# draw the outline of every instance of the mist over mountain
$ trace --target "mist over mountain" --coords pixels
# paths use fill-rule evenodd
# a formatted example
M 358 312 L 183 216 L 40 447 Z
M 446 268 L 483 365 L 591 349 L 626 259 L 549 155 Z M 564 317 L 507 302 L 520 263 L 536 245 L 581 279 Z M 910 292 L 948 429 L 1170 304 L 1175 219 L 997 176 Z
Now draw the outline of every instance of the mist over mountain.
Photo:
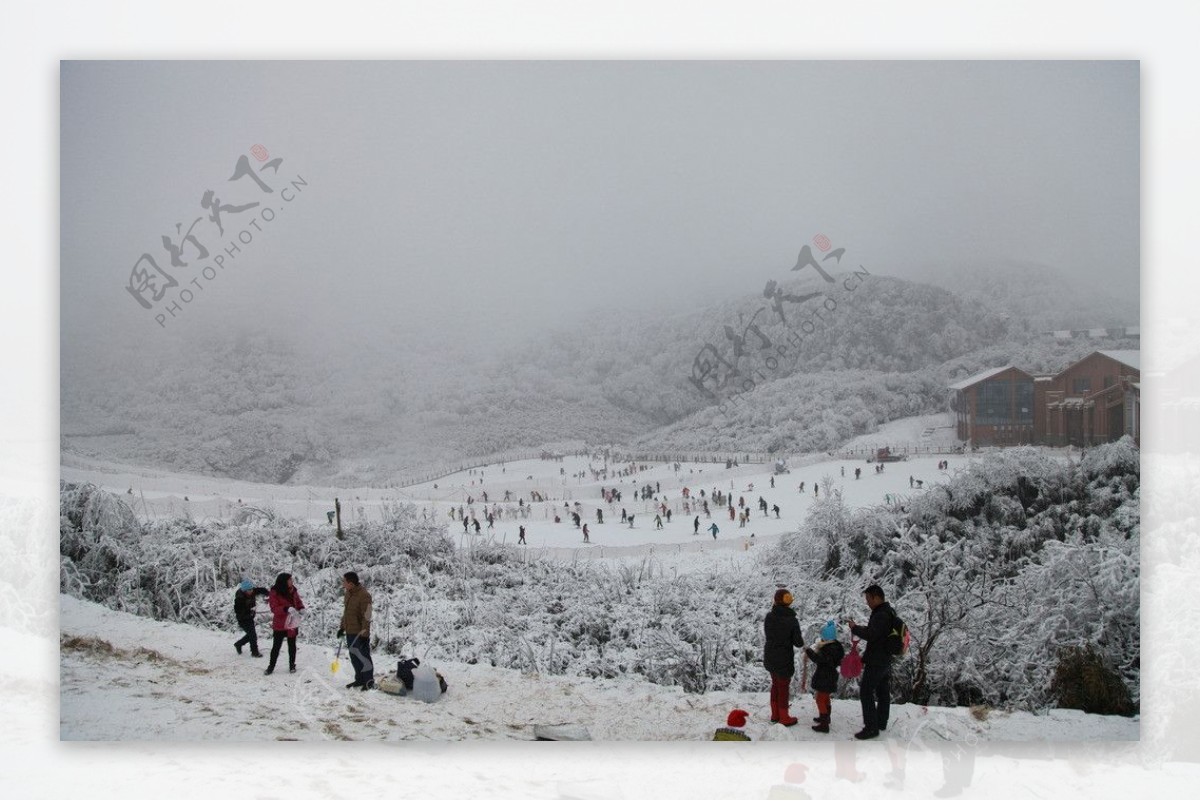
M 947 283 L 922 283 L 881 275 L 840 273 L 834 283 L 793 279 L 778 284 L 778 291 L 791 299 L 821 292 L 811 300 L 775 304 L 761 292 L 719 296 L 686 312 L 607 311 L 586 313 L 569 326 L 509 343 L 479 341 L 477 348 L 437 328 L 400 322 L 381 332 L 358 331 L 352 347 L 323 347 L 319 330 L 303 340 L 283 340 L 253 329 L 209 335 L 204 344 L 160 344 L 166 358 L 137 358 L 136 345 L 104 346 L 62 364 L 62 425 L 64 448 L 125 461 L 211 475 L 271 482 L 389 483 L 402 470 L 566 439 L 653 449 L 822 451 L 895 418 L 945 410 L 947 382 L 1012 361 L 1029 370 L 1053 372 L 1098 347 L 1137 347 L 1128 341 L 1056 340 L 1040 332 L 1083 325 L 1137 324 L 1101 291 L 1077 291 L 1052 271 L 1030 266 L 978 287 L 967 270 Z M 753 388 L 704 393 L 694 383 L 697 354 L 707 346 L 746 368 L 759 370 Z M 770 370 L 763 360 L 783 347 Z
M 1088 281 L 1070 278 L 1063 272 L 1047 265 L 1032 262 L 1004 259 L 995 261 L 927 266 L 914 271 L 921 279 L 945 288 L 965 298 L 985 303 L 993 312 L 1009 316 L 1018 330 L 1037 333 L 1068 329 L 1138 326 L 1140 293 L 1126 293 L 1106 284 L 1102 278 Z

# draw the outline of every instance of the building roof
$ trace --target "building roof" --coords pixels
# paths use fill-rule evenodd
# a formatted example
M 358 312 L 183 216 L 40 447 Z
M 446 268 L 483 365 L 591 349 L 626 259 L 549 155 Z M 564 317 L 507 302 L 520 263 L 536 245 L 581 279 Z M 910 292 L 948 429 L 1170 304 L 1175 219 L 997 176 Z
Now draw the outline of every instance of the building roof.
M 1140 371 L 1140 350 L 1102 350 L 1098 352 L 1116 361 Z
M 948 388 L 952 390 L 962 390 L 974 384 L 992 377 L 1011 369 L 1016 369 L 1022 373 L 1026 372 L 1010 364 L 1004 366 L 984 371 L 957 382 L 950 384 Z

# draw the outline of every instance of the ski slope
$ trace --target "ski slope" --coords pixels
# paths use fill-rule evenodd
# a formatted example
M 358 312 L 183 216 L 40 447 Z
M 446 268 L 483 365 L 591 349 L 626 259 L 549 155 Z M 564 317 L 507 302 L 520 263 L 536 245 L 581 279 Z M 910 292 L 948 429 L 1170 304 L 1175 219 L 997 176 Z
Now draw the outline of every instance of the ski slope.
M 746 550 L 751 543 L 797 529 L 815 500 L 814 485 L 839 491 L 848 507 L 859 508 L 903 500 L 912 493 L 928 491 L 968 462 L 969 456 L 923 456 L 886 464 L 881 474 L 863 459 L 840 459 L 817 455 L 789 460 L 790 473 L 772 476 L 772 465 L 748 464 L 726 469 L 724 464 L 681 463 L 679 471 L 668 463 L 640 463 L 632 475 L 615 475 L 629 464 L 609 464 L 607 478 L 593 478 L 590 470 L 604 470 L 604 461 L 566 455 L 561 462 L 538 459 L 490 465 L 401 489 L 367 487 L 343 488 L 259 484 L 120 465 L 64 453 L 60 476 L 67 482 L 90 482 L 124 499 L 143 518 L 190 517 L 198 521 L 231 519 L 245 506 L 269 509 L 282 516 L 328 525 L 327 513 L 334 510 L 334 497 L 341 500 L 343 523 L 383 519 L 385 505 L 409 501 L 430 518 L 446 524 L 457 545 L 466 545 L 475 531 L 450 518 L 450 509 L 462 507 L 469 519 L 473 513 L 481 521 L 480 537 L 507 545 L 517 545 L 519 526 L 525 525 L 528 549 L 567 549 L 579 557 L 639 555 L 650 551 Z M 699 510 L 696 498 L 702 489 L 708 497 L 716 489 L 744 499 L 751 509 L 750 521 L 743 527 L 710 502 L 710 517 Z M 570 512 L 577 508 L 589 529 L 589 545 L 571 521 Z M 657 487 L 656 500 L 634 500 L 635 490 L 647 484 Z M 482 493 L 488 493 L 487 509 L 498 503 L 501 514 L 489 530 Z M 662 501 L 673 511 L 659 530 L 653 520 Z M 623 494 L 621 502 L 604 503 L 601 488 L 615 488 Z M 758 511 L 758 498 L 780 507 L 779 517 Z M 530 505 L 527 517 L 516 517 L 519 497 Z M 621 522 L 622 508 L 635 517 L 633 527 Z M 685 514 L 683 491 L 686 486 L 693 497 Z M 531 492 L 537 492 L 549 500 L 530 504 Z M 937 463 L 948 458 L 950 470 L 938 470 Z M 708 527 L 715 522 L 719 530 L 714 541 Z M 700 515 L 699 535 L 694 533 L 695 516 Z M 602 510 L 604 523 L 597 523 L 596 509 Z M 910 486 L 910 476 L 924 487 Z

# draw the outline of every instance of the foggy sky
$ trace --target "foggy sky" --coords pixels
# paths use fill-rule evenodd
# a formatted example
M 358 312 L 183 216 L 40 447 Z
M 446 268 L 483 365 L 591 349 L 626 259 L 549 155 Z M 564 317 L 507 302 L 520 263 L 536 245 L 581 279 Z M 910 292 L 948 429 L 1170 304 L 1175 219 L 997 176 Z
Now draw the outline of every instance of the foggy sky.
M 1032 260 L 1136 298 L 1139 278 L 1139 74 L 1137 62 L 64 62 L 61 67 L 61 323 L 63 352 L 97 341 L 183 341 L 250 325 L 289 338 L 352 342 L 367 337 L 400 348 L 414 330 L 487 344 L 552 324 L 602 328 L 613 308 L 674 309 L 760 290 L 767 278 L 784 278 L 800 247 L 820 232 L 873 272 L 907 277 L 927 263 Z M 164 332 L 124 289 L 135 261 L 146 251 L 171 270 L 160 237 L 203 216 L 195 230 L 213 254 L 232 242 L 254 213 L 224 214 L 221 237 L 199 201 L 210 188 L 226 203 L 269 201 L 278 213 L 172 321 Z M 258 143 L 283 162 L 260 177 L 279 188 L 298 175 L 308 184 L 289 204 L 262 194 L 246 179 L 228 183 L 236 161 Z M 180 268 L 181 284 L 199 274 Z

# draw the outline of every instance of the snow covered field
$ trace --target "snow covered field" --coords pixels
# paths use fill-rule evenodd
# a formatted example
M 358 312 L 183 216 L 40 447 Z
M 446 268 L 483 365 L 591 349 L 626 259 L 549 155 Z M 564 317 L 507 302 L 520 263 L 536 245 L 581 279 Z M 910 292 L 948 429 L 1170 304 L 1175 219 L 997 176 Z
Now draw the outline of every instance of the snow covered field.
M 787 729 L 765 723 L 766 693 L 712 692 L 696 695 L 631 676 L 597 680 L 530 674 L 490 666 L 449 661 L 439 665 L 453 688 L 441 703 L 429 706 L 379 693 L 348 692 L 343 688 L 349 668 L 331 676 L 332 644 L 301 638 L 299 673 L 262 676 L 263 662 L 232 653 L 233 634 L 134 617 L 63 595 L 61 599 L 62 681 L 61 736 L 65 739 L 529 740 L 535 724 L 582 724 L 596 740 L 698 741 L 707 739 L 729 710 L 739 705 L 754 712 L 749 731 L 755 739 L 795 741 L 845 740 L 858 729 L 859 711 L 856 700 L 835 700 L 834 733 L 826 739 L 803 726 Z M 774 475 L 770 465 L 680 464 L 611 465 L 603 477 L 604 461 L 575 456 L 492 465 L 404 489 L 339 489 L 259 485 L 102 464 L 64 454 L 63 480 L 93 482 L 134 503 L 136 512 L 152 517 L 233 515 L 240 506 L 265 508 L 325 525 L 326 500 L 336 491 L 348 520 L 382 518 L 388 504 L 406 500 L 445 525 L 460 548 L 482 539 L 557 559 L 640 559 L 650 553 L 669 570 L 688 572 L 745 559 L 759 551 L 751 546 L 796 530 L 816 498 L 814 486 L 839 490 L 850 508 L 903 502 L 915 493 L 928 492 L 968 462 L 968 456 L 922 456 L 888 464 L 878 473 L 874 463 L 815 455 L 791 460 L 789 473 Z M 1042 714 L 990 712 L 897 705 L 889 738 L 902 742 L 1137 740 L 1139 719 L 1093 716 L 1058 709 Z M 709 519 L 696 506 L 700 490 L 729 492 L 752 508 L 745 528 L 713 505 Z M 464 533 L 448 512 L 473 497 L 483 533 Z M 493 530 L 486 528 L 481 497 L 485 490 L 501 512 Z M 592 532 L 587 545 L 567 514 L 576 504 Z M 532 491 L 546 496 L 521 517 L 517 498 L 529 499 Z M 672 508 L 672 521 L 655 526 L 656 502 Z M 633 500 L 634 490 L 650 484 L 660 500 Z M 616 488 L 626 496 L 620 502 L 604 503 L 601 488 Z M 780 517 L 758 511 L 758 497 L 781 507 Z M 379 654 L 381 675 L 394 670 L 395 656 Z M 929 425 L 916 419 L 893 424 L 915 432 Z M 526 525 L 529 546 L 517 546 L 516 526 Z M 620 522 L 622 507 L 637 515 L 634 528 Z M 804 713 L 812 701 L 803 696 L 795 706 Z M 715 522 L 719 529 L 715 540 L 707 528 Z M 596 509 L 603 510 L 605 523 L 596 523 Z
M 257 484 L 129 466 L 64 453 L 60 477 L 71 483 L 90 482 L 123 498 L 143 519 L 187 516 L 199 521 L 233 518 L 241 505 L 268 508 L 282 516 L 316 523 L 325 522 L 336 498 L 341 500 L 343 521 L 381 520 L 386 503 L 411 502 L 436 521 L 447 523 L 457 545 L 464 545 L 474 532 L 465 533 L 460 519 L 450 520 L 450 509 L 460 507 L 479 518 L 483 537 L 504 544 L 517 544 L 519 525 L 525 525 L 528 548 L 581 558 L 746 549 L 751 542 L 796 530 L 816 498 L 813 487 L 830 483 L 850 508 L 869 507 L 929 489 L 972 458 L 964 455 L 917 456 L 887 464 L 881 474 L 864 459 L 836 459 L 817 454 L 789 459 L 790 473 L 774 476 L 771 464 L 747 464 L 728 469 L 723 464 L 682 462 L 677 472 L 671 464 L 650 462 L 632 475 L 617 475 L 629 464 L 610 463 L 607 478 L 594 478 L 590 470 L 604 470 L 604 461 L 567 455 L 561 461 L 533 460 L 496 464 L 399 489 L 366 487 L 342 488 Z M 847 447 L 862 447 L 878 442 L 921 442 L 921 432 L 945 423 L 945 414 L 896 421 Z M 745 500 L 752 514 L 744 528 L 725 510 L 710 503 L 710 519 L 698 508 L 697 497 L 701 489 L 708 495 L 716 489 Z M 653 500 L 634 500 L 634 490 L 648 484 L 657 487 L 673 515 L 659 530 L 654 521 L 658 504 Z M 588 545 L 570 519 L 578 501 L 582 522 L 590 525 Z M 527 517 L 517 517 L 519 497 L 529 504 L 532 491 L 550 500 L 532 504 Z M 481 494 L 488 493 L 487 509 L 498 504 L 500 514 L 489 530 Z M 601 488 L 615 488 L 623 494 L 621 502 L 605 503 Z M 758 498 L 780 507 L 779 517 L 758 511 Z M 635 516 L 633 528 L 621 522 L 622 508 Z M 684 487 L 693 495 L 685 514 Z M 949 460 L 949 472 L 936 467 L 941 460 Z M 708 527 L 715 522 L 719 528 L 715 541 Z M 695 516 L 700 515 L 699 536 L 694 533 Z M 910 484 L 909 477 L 924 484 L 923 490 Z M 596 509 L 602 510 L 604 523 L 597 523 Z

